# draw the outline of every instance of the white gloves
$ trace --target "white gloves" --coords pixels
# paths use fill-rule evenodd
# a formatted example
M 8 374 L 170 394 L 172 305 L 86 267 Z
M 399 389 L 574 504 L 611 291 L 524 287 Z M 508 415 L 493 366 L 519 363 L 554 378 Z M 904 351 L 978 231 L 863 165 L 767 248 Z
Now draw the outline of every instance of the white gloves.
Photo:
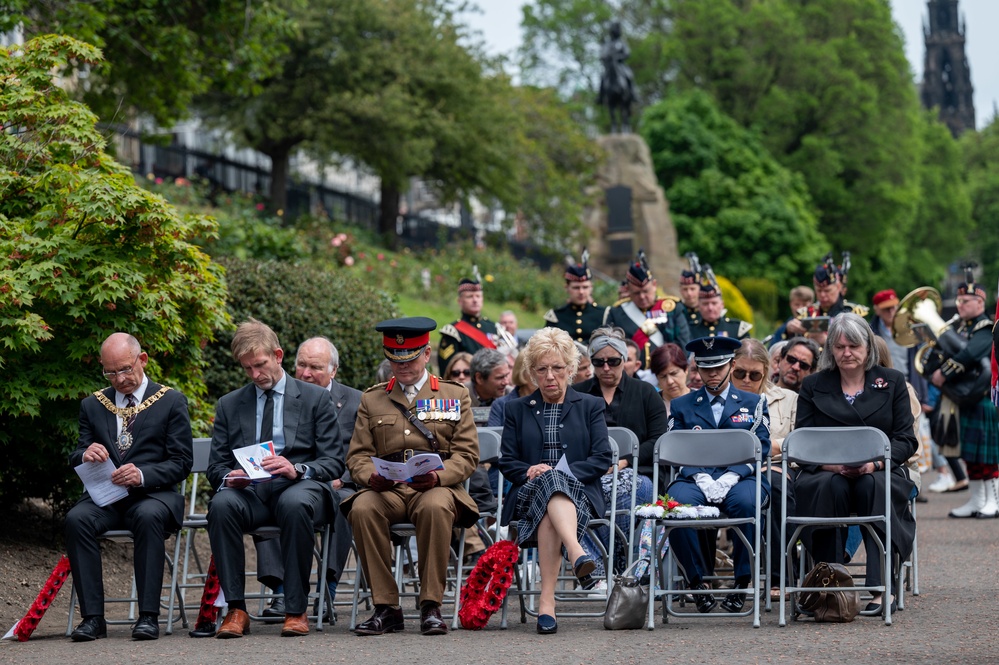
M 695 474 L 694 479 L 695 483 L 701 490 L 709 503 L 718 504 L 724 500 L 731 488 L 741 480 L 740 476 L 732 472 L 726 472 L 718 480 L 714 480 L 707 474 L 703 473 Z
M 730 490 L 741 478 L 738 474 L 731 472 L 725 472 L 718 480 L 713 482 L 712 486 L 704 493 L 710 503 L 721 503 L 727 495 Z
M 699 473 L 694 476 L 695 484 L 699 487 L 707 498 L 715 483 L 709 474 L 703 473 Z

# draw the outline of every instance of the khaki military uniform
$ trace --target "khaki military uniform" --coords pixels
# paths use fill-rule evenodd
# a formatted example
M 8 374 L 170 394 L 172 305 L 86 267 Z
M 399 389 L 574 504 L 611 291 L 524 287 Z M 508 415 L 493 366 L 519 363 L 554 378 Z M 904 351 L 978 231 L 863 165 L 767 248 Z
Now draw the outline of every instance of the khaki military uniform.
M 450 551 L 451 534 L 453 526 L 470 527 L 478 520 L 478 508 L 463 486 L 477 466 L 479 453 L 477 434 L 473 421 L 468 391 L 463 385 L 429 376 L 411 405 L 395 380 L 368 389 L 362 396 L 347 457 L 347 466 L 355 483 L 363 488 L 343 503 L 353 530 L 355 543 L 376 604 L 398 605 L 398 590 L 391 568 L 393 557 L 389 528 L 394 523 L 412 522 L 416 527 L 421 586 L 420 601 L 442 602 Z M 419 493 L 403 482 L 385 493 L 366 489 L 374 470 L 371 456 L 383 458 L 408 451 L 431 452 L 431 444 L 394 404 L 400 404 L 416 415 L 424 415 L 421 421 L 437 438 L 445 469 L 437 471 L 439 486 Z M 455 400 L 457 411 L 446 411 L 436 400 Z

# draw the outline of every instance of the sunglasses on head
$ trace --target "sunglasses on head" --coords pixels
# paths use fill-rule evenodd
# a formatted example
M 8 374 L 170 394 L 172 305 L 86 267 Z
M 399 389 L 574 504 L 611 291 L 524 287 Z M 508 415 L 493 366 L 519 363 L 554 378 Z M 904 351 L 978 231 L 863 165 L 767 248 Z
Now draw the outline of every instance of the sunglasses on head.
M 451 371 L 450 376 L 453 378 L 457 378 L 463 376 L 471 376 L 471 369 L 455 369 Z
M 591 358 L 591 364 L 595 367 L 600 368 L 608 364 L 611 367 L 617 367 L 621 365 L 623 361 L 623 359 L 619 357 L 614 358 Z
M 798 365 L 802 371 L 809 371 L 812 367 L 812 365 L 803 361 L 795 356 L 788 354 L 783 359 L 791 366 Z
M 749 371 L 737 368 L 732 370 L 732 375 L 738 380 L 744 380 L 748 375 L 751 381 L 756 382 L 761 380 L 764 376 L 762 372 L 758 371 Z

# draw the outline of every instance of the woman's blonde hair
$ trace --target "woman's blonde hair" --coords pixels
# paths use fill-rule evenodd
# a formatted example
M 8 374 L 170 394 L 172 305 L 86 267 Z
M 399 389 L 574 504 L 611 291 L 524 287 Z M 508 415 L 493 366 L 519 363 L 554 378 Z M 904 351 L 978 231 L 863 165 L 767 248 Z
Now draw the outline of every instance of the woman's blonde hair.
M 544 356 L 553 352 L 559 355 L 567 368 L 568 375 L 573 377 L 578 369 L 580 355 L 571 337 L 563 330 L 552 327 L 546 327 L 540 329 L 532 335 L 523 351 L 518 358 L 523 357 L 528 371 L 532 373 L 538 360 Z
M 764 378 L 761 387 L 761 393 L 765 392 L 773 386 L 770 377 L 770 356 L 769 352 L 761 342 L 751 338 L 742 341 L 742 345 L 735 353 L 734 359 L 744 358 L 761 363 L 763 367 Z

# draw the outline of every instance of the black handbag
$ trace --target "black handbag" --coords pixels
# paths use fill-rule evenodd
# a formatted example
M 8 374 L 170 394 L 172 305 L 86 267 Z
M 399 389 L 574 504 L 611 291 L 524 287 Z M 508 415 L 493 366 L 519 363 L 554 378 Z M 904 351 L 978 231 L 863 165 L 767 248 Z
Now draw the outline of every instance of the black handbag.
M 614 584 L 608 597 L 606 609 L 604 616 L 604 628 L 610 630 L 639 629 L 644 626 L 648 611 L 649 591 L 648 587 L 642 585 L 640 580 L 635 574 L 636 567 L 643 562 L 652 565 L 648 558 L 637 560 L 622 573 L 614 577 Z

